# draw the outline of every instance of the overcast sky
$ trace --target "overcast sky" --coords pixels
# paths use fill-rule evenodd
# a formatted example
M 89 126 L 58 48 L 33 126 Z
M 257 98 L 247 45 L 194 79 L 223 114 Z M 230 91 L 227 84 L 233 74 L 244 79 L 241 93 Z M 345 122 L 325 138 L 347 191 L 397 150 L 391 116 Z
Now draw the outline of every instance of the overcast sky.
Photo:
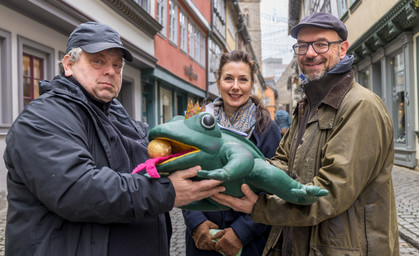
M 273 57 L 276 58 L 282 58 L 284 63 L 289 63 L 293 55 L 291 47 L 296 41 L 288 35 L 288 0 L 261 0 L 261 6 L 260 4 L 261 14 L 262 45 L 262 59 Z

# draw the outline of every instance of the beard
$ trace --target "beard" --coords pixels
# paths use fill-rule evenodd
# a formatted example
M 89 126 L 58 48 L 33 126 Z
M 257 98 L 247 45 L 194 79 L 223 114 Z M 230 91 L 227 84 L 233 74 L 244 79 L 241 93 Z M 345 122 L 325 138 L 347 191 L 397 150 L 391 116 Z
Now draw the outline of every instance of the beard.
M 301 65 L 301 69 L 308 82 L 317 81 L 321 79 L 340 62 L 340 49 L 337 54 L 338 55 L 335 55 L 331 65 L 327 66 L 322 70 L 318 70 L 311 73 L 308 73 L 306 69 L 305 70 L 304 65 Z M 321 58 L 320 60 L 324 61 L 324 57 L 320 56 L 317 56 L 313 58 L 306 58 L 301 61 L 302 64 L 309 63 L 316 63 L 316 57 L 317 59 Z
M 321 79 L 329 70 L 326 70 L 322 71 L 322 72 L 311 75 L 305 75 L 306 81 L 308 82 L 317 81 Z

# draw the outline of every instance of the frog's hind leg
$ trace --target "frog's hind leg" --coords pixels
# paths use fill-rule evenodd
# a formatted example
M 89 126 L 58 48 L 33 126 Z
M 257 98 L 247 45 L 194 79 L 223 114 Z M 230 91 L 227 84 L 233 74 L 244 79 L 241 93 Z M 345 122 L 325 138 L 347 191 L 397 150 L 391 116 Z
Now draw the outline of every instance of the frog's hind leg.
M 272 194 L 274 194 L 283 199 L 289 202 L 299 204 L 308 205 L 317 201 L 320 196 L 324 196 L 328 194 L 328 191 L 315 186 L 306 186 L 294 180 L 290 177 L 282 170 L 274 166 L 269 164 L 263 159 L 255 159 L 255 165 L 246 182 L 257 191 L 263 191 Z

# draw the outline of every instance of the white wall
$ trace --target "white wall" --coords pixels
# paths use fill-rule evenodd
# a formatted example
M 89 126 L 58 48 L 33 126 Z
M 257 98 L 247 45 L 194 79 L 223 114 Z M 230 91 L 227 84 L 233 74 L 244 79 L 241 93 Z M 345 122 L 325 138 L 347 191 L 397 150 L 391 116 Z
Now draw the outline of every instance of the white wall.
M 129 41 L 134 44 L 139 46 L 145 51 L 154 55 L 154 40 L 150 38 L 136 27 L 114 11 L 101 1 L 72 0 L 70 0 L 65 2 L 67 2 L 80 11 L 84 13 L 89 17 L 91 17 L 97 21 L 104 23 L 110 26 L 114 29 L 119 33 L 121 37 Z

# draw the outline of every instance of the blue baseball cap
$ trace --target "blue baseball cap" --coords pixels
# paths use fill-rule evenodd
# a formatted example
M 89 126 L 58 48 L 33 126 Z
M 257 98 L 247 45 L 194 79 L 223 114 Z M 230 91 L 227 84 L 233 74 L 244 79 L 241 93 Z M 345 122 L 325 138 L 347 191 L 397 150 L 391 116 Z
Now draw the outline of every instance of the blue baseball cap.
M 130 63 L 133 59 L 132 54 L 124 47 L 121 41 L 118 33 L 113 29 L 107 25 L 97 22 L 87 22 L 79 25 L 70 35 L 68 39 L 67 44 L 66 52 L 68 53 L 71 49 L 80 47 L 84 51 L 88 53 L 96 53 L 108 49 L 113 48 L 117 48 L 122 50 L 124 59 Z
M 305 26 L 312 26 L 319 27 L 324 29 L 328 29 L 335 30 L 342 40 L 346 41 L 348 34 L 347 29 L 343 22 L 339 19 L 331 14 L 322 12 L 317 12 L 319 13 L 314 13 L 302 19 L 299 24 L 298 24 L 291 29 L 290 33 L 293 38 L 297 38 L 300 29 Z

